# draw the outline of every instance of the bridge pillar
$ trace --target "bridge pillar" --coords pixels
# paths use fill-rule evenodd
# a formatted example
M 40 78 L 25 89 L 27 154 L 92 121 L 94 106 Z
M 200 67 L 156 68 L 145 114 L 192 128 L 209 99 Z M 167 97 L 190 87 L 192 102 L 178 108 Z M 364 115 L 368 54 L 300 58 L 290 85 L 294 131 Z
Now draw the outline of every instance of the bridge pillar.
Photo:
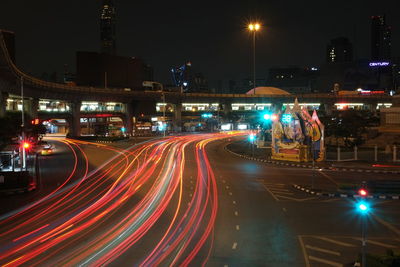
M 182 130 L 182 103 L 179 103 L 175 104 L 173 120 L 174 130 L 176 132 L 181 132 Z
M 322 104 L 324 105 L 325 113 L 328 117 L 329 116 L 332 115 L 333 107 L 334 104 L 332 103 L 324 103 L 326 104 Z
M 126 133 L 128 136 L 132 136 L 133 134 L 133 126 L 134 108 L 134 104 L 132 103 L 127 103 L 123 105 L 125 106 L 125 115 L 123 119 L 125 130 L 126 128 Z
M 5 117 L 6 111 L 7 97 L 8 97 L 7 93 L 4 93 L 0 91 L 0 118 Z
M 30 99 L 26 101 L 27 107 L 26 109 L 27 113 L 30 117 L 32 119 L 38 118 L 39 100 L 40 99 Z
M 72 118 L 71 123 L 69 126 L 69 134 L 74 137 L 80 136 L 81 134 L 81 126 L 80 122 L 81 114 L 80 108 L 81 110 L 81 102 L 73 102 L 69 105 L 71 105 Z
M 274 102 L 271 107 L 271 111 L 275 112 L 273 113 L 278 113 L 282 110 L 283 104 L 282 102 Z

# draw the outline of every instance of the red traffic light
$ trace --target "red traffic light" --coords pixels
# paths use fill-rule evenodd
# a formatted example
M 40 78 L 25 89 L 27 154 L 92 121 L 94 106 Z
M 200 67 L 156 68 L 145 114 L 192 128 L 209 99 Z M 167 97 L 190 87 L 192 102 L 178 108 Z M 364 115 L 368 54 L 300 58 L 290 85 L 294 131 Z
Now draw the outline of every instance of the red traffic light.
M 25 149 L 29 149 L 31 146 L 32 145 L 28 142 L 23 142 L 22 147 Z
M 359 189 L 358 192 L 359 196 L 364 197 L 368 196 L 368 191 L 366 189 L 362 188 L 363 189 Z

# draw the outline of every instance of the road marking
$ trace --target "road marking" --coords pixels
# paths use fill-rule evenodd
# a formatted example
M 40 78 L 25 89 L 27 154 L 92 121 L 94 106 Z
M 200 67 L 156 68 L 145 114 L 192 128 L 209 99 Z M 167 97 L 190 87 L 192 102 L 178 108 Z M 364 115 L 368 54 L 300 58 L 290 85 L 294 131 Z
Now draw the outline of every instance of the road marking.
M 238 225 L 236 225 L 236 230 L 239 231 L 240 230 L 240 226 Z
M 232 196 L 232 192 L 229 192 L 229 195 Z
M 228 265 L 224 265 L 224 267 L 230 267 Z
M 234 202 L 232 203 L 236 205 L 236 201 L 232 201 Z
M 301 199 L 295 198 L 290 197 L 276 194 L 277 197 L 283 198 L 295 201 L 300 202 L 308 200 L 316 199 L 316 197 L 305 198 Z
M 397 248 L 397 246 L 392 245 L 384 243 L 382 243 L 377 241 L 369 240 L 368 238 L 367 243 L 368 243 L 383 247 L 388 248 Z M 363 240 L 360 238 L 352 238 L 359 241 Z
M 319 173 L 325 177 L 337 186 L 338 186 L 338 183 L 329 176 L 322 171 L 317 172 Z
M 232 246 L 232 248 L 234 251 L 237 247 L 237 242 L 234 242 Z
M 400 230 L 395 227 L 391 224 L 378 217 L 374 215 L 372 215 L 374 219 L 378 221 L 380 223 L 385 226 L 389 229 L 396 233 L 399 237 L 400 235 Z
M 273 188 L 269 187 L 271 191 L 276 192 L 280 192 L 278 193 L 283 192 L 292 192 L 290 190 L 284 189 Z
M 333 198 L 331 199 L 323 200 L 320 202 L 331 202 L 341 200 L 340 198 Z
M 226 183 L 225 179 L 224 181 L 223 179 L 223 183 Z
M 343 264 L 327 260 L 319 258 L 312 256 L 307 257 L 311 260 L 326 264 L 332 266 L 339 267 L 343 267 Z
M 188 195 L 190 196 L 191 197 L 192 197 L 192 193 Z
M 314 238 L 319 239 L 324 241 L 333 243 L 337 245 L 348 247 L 355 247 L 355 245 L 351 245 L 353 244 L 343 242 L 328 238 L 319 236 L 314 236 Z
M 287 212 L 286 208 L 281 209 L 285 212 Z
M 262 184 L 263 186 L 270 194 L 277 202 L 280 201 L 264 184 Z
M 309 249 L 317 251 L 326 253 L 338 256 L 342 255 L 338 252 L 334 251 L 321 248 L 308 245 L 304 246 Z
M 294 195 L 294 193 L 290 192 L 274 192 L 274 193 L 288 195 Z
M 238 216 L 238 212 L 236 211 L 234 212 L 235 216 Z
M 309 259 L 308 259 L 306 251 L 304 244 L 304 243 L 301 236 L 298 236 L 298 239 L 300 243 L 302 249 L 303 255 L 305 262 L 306 267 L 310 267 Z
M 226 189 L 229 189 L 229 186 L 226 186 Z
M 266 185 L 270 186 L 274 186 L 281 187 L 286 186 L 286 184 L 274 183 L 263 183 Z

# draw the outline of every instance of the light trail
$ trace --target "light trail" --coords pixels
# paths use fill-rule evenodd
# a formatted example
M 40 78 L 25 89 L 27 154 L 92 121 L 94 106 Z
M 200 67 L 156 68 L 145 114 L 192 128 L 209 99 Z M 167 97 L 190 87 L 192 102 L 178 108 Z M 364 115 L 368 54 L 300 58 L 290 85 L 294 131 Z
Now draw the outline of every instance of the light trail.
M 136 253 L 131 264 L 143 266 L 166 264 L 188 266 L 201 255 L 199 260 L 202 265 L 206 263 L 212 251 L 214 226 L 218 212 L 218 190 L 215 176 L 207 156 L 206 146 L 211 142 L 242 134 L 238 133 L 223 134 L 217 133 L 171 137 L 154 140 L 123 150 L 116 149 L 105 145 L 98 146 L 99 150 L 113 150 L 118 155 L 89 174 L 88 157 L 84 148 L 93 144 L 68 140 L 66 144 L 74 151 L 75 164 L 64 184 L 40 201 L 0 221 L 0 265 L 12 266 L 27 265 L 35 266 L 46 265 L 71 265 L 94 266 L 105 265 L 129 254 Z M 196 184 L 188 205 L 183 205 L 188 182 L 187 173 L 197 171 Z M 85 166 L 81 177 L 74 178 L 77 182 L 70 184 L 72 177 L 77 175 L 76 168 L 81 165 Z M 194 158 L 196 169 L 188 168 L 188 158 Z M 147 247 L 136 252 L 144 241 Z

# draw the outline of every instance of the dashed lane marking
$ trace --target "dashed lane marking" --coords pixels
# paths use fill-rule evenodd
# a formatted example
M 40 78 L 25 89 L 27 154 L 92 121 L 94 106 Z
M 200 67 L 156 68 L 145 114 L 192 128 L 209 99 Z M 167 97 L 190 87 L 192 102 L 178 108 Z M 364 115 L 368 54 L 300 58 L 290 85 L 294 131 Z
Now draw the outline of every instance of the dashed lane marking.
M 308 249 L 316 251 L 325 253 L 333 255 L 339 256 L 342 255 L 338 252 L 334 251 L 321 248 L 313 246 L 307 245 L 305 247 Z
M 238 216 L 239 215 L 237 211 L 234 212 L 235 216 Z
M 236 243 L 238 242 L 234 242 L 232 246 L 232 249 L 235 250 L 236 249 L 238 244 Z
M 232 196 L 232 192 L 229 192 L 229 195 Z
M 236 205 L 236 201 L 233 200 L 233 204 Z
M 328 238 L 320 236 L 315 236 L 314 238 L 322 240 L 328 242 L 338 245 L 348 247 L 355 247 L 355 246 L 349 243 L 347 243 L 343 242 Z
M 238 225 L 236 225 L 236 230 L 239 231 L 240 230 L 240 226 Z
M 319 173 L 329 180 L 337 186 L 338 186 L 338 183 L 332 178 L 328 175 L 323 172 L 324 171 L 320 171 L 317 173 Z
M 343 267 L 343 264 L 327 260 L 312 256 L 307 257 L 311 260 L 322 263 L 332 266 L 339 267 Z

